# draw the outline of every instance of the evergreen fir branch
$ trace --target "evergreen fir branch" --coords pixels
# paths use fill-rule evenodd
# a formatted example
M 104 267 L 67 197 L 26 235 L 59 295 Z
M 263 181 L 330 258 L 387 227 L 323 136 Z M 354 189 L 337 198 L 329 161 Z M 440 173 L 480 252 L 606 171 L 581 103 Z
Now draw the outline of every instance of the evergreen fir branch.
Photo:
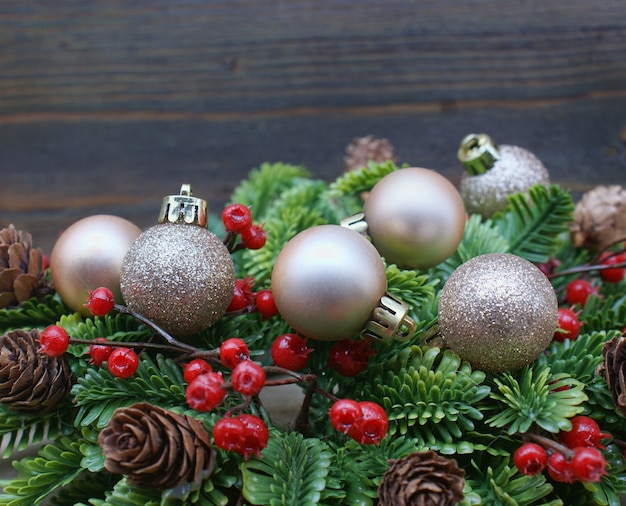
M 266 212 L 283 191 L 293 186 L 295 180 L 309 177 L 309 171 L 303 167 L 279 162 L 274 163 L 264 163 L 258 168 L 254 169 L 249 173 L 248 178 L 242 181 L 232 194 L 231 201 L 251 207 L 255 221 L 264 221 Z
M 604 506 L 617 506 L 622 504 L 621 498 L 626 492 L 626 477 L 624 474 L 626 471 L 626 464 L 624 460 L 623 450 L 615 445 L 610 445 L 607 451 L 602 452 L 608 462 L 607 470 L 607 474 L 603 476 L 600 482 L 592 483 L 582 483 L 582 485 L 591 495 L 593 500 L 593 504 Z
M 0 309 L 0 331 L 6 331 L 20 328 L 21 329 L 29 330 L 36 327 L 44 327 L 57 322 L 62 316 L 71 312 L 71 311 L 61 300 L 57 294 L 48 294 L 40 301 L 36 298 L 32 298 L 20 304 L 19 306 Z
M 3 458 L 9 458 L 14 452 L 24 450 L 31 445 L 36 445 L 45 440 L 52 440 L 62 435 L 69 435 L 73 429 L 67 421 L 73 417 L 73 408 L 70 402 L 65 402 L 57 410 L 47 413 L 27 413 L 16 411 L 5 405 L 0 404 L 0 452 Z
M 243 479 L 242 490 L 244 497 L 250 504 L 268 506 L 285 506 L 296 505 L 307 506 L 319 504 L 322 492 L 325 488 L 332 460 L 332 454 L 328 445 L 319 439 L 305 438 L 300 434 L 295 432 L 283 433 L 273 432 L 267 446 L 263 451 L 263 457 L 251 459 L 241 465 Z
M 493 219 L 498 228 L 510 245 L 509 253 L 514 254 L 534 263 L 541 263 L 556 255 L 563 245 L 564 241 L 563 236 L 569 237 L 569 226 L 573 219 L 574 205 L 570 194 L 555 184 L 548 189 L 542 185 L 535 185 L 529 189 L 527 193 L 518 193 L 508 197 L 508 205 L 506 209 L 496 214 Z
M 626 296 L 601 296 L 591 295 L 588 299 L 579 317 L 581 324 L 581 332 L 587 333 L 604 331 L 613 329 L 620 330 L 623 328 L 626 321 Z
M 500 231 L 491 220 L 487 220 L 483 221 L 480 215 L 472 214 L 466 222 L 463 237 L 455 252 L 447 259 L 439 265 L 432 269 L 432 274 L 433 278 L 445 281 L 460 265 L 473 258 L 484 254 L 493 253 L 506 253 L 510 248 L 509 243 Z
M 169 408 L 173 406 L 185 404 L 184 382 L 181 367 L 173 361 L 158 355 L 155 363 L 147 354 L 142 354 L 137 370 L 132 377 L 124 380 L 115 377 L 104 367 L 99 368 L 90 367 L 71 389 L 79 409 L 75 419 L 75 425 L 89 426 L 94 423 L 100 428 L 106 426 L 115 409 L 124 406 L 128 406 L 139 401 L 149 399 L 152 403 Z
M 115 485 L 112 490 L 106 492 L 104 499 L 94 498 L 89 499 L 88 504 L 79 503 L 74 506 L 135 506 L 139 505 L 146 506 L 160 506 L 161 503 L 160 498 L 161 493 L 157 490 L 140 488 L 131 486 L 127 483 L 126 478 L 122 478 Z
M 514 374 L 507 372 L 493 378 L 497 389 L 492 390 L 490 397 L 501 404 L 495 408 L 498 412 L 485 422 L 492 427 L 501 428 L 507 427 L 507 432 L 511 434 L 528 432 L 534 424 L 549 432 L 556 433 L 560 430 L 571 430 L 570 418 L 583 411 L 583 403 L 588 399 L 584 391 L 584 384 L 565 373 L 551 374 L 550 368 L 531 365 L 527 366 Z
M 341 197 L 371 190 L 373 186 L 385 176 L 399 169 L 392 160 L 381 163 L 377 163 L 373 161 L 368 162 L 367 167 L 363 167 L 355 170 L 346 172 L 330 184 L 330 195 L 333 197 Z
M 73 480 L 50 498 L 49 504 L 52 506 L 62 506 L 75 505 L 90 499 L 101 499 L 105 497 L 105 493 L 111 490 L 119 479 L 119 475 L 113 475 L 108 472 L 104 471 L 98 473 L 86 472 L 82 473 L 79 477 Z
M 390 264 L 386 266 L 387 290 L 390 294 L 397 296 L 412 307 L 419 307 L 435 297 L 435 289 L 439 282 L 438 280 L 429 279 L 428 275 L 419 273 L 413 270 L 403 270 L 399 268 L 394 264 Z
M 27 457 L 12 464 L 20 472 L 17 477 L 2 484 L 4 491 L 0 496 L 0 505 L 7 506 L 36 506 L 40 504 L 49 496 L 59 489 L 69 484 L 84 472 L 81 463 L 83 456 L 80 450 L 80 442 L 66 437 L 62 437 L 54 443 L 46 445 L 39 451 L 37 457 Z
M 437 449 L 448 443 L 448 450 L 454 447 L 453 442 L 462 440 L 464 432 L 476 429 L 474 422 L 484 418 L 478 406 L 489 393 L 489 386 L 482 384 L 486 375 L 481 371 L 472 371 L 471 366 L 449 350 L 442 352 L 437 348 L 431 348 L 424 351 L 419 346 L 412 346 L 404 349 L 377 372 L 378 381 L 366 384 L 364 390 L 365 397 L 379 401 L 389 415 L 389 436 L 399 434 L 417 438 L 421 444 Z
M 465 478 L 467 486 L 473 493 L 481 497 L 481 504 L 520 506 L 542 505 L 547 506 L 564 506 L 560 499 L 548 500 L 553 488 L 542 473 L 531 476 L 521 475 L 510 461 L 510 457 L 497 457 L 482 453 L 473 458 L 470 466 L 466 469 L 467 473 Z

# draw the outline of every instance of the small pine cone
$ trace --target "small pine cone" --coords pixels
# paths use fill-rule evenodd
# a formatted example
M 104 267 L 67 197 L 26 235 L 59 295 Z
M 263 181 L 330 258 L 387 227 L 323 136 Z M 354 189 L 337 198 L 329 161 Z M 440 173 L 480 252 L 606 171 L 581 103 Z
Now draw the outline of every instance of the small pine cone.
M 610 186 L 598 186 L 583 195 L 581 199 L 576 205 L 574 212 L 574 222 L 571 228 L 572 240 L 573 245 L 577 247 L 583 246 L 592 251 L 598 251 L 613 242 L 626 237 L 626 189 L 617 185 Z
M 351 144 L 346 147 L 346 155 L 344 159 L 346 171 L 356 170 L 367 166 L 368 161 L 373 161 L 377 163 L 383 163 L 394 159 L 394 148 L 390 142 L 386 139 L 380 139 L 368 134 L 368 136 L 359 138 L 355 138 Z
M 0 231 L 0 308 L 20 303 L 37 294 L 44 275 L 43 260 L 43 251 L 39 248 L 33 248 L 31 234 L 19 231 L 12 225 Z
M 603 361 L 598 368 L 598 372 L 604 379 L 607 383 L 608 387 L 612 394 L 614 404 L 620 413 L 626 417 L 626 336 L 617 336 L 604 343 L 602 351 Z
M 38 342 L 41 336 L 36 328 L 29 332 L 24 330 L 15 330 L 0 336 L 0 401 L 13 409 L 25 412 L 45 413 L 55 408 L 71 389 L 71 374 L 69 366 L 64 356 L 52 357 L 38 351 Z
M 212 472 L 215 464 L 215 452 L 210 443 L 208 434 L 201 422 L 185 415 L 181 415 L 147 403 L 137 403 L 131 406 L 115 410 L 109 424 L 99 433 L 99 442 L 105 457 L 105 468 L 112 473 L 126 475 L 128 483 L 138 487 L 164 490 L 186 483 L 199 483 Z
M 458 465 L 455 460 L 442 457 L 432 450 L 422 452 L 416 452 L 397 460 L 391 461 L 388 469 L 383 476 L 378 490 L 379 500 L 379 506 L 450 506 L 455 505 L 463 499 L 464 477 L 465 473 Z

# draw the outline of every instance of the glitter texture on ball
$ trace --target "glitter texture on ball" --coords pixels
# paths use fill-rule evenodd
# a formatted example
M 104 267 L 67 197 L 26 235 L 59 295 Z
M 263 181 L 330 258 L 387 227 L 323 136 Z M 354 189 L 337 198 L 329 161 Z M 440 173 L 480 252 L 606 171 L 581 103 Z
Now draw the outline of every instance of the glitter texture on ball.
M 551 342 L 558 323 L 558 304 L 556 295 L 550 282 L 538 268 L 526 260 L 512 254 L 487 254 L 472 259 L 458 267 L 448 279 L 441 292 L 438 313 L 440 333 L 446 345 L 475 368 L 495 372 L 518 369 L 534 361 L 547 347 Z

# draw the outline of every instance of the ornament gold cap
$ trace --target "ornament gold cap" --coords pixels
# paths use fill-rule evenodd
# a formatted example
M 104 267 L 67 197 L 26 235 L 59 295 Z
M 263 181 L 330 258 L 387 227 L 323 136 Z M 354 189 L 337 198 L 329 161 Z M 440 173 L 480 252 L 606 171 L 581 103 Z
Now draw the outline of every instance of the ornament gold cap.
M 182 184 L 179 195 L 172 195 L 164 197 L 160 211 L 158 223 L 177 223 L 197 225 L 201 227 L 206 227 L 208 220 L 208 201 L 196 197 L 192 197 L 192 189 L 190 184 Z
M 357 232 L 369 240 L 370 238 L 368 234 L 368 224 L 365 220 L 365 215 L 362 211 L 353 215 L 344 218 L 340 220 L 340 224 L 342 227 L 350 229 Z
M 385 340 L 395 339 L 401 341 L 409 340 L 415 334 L 417 326 L 415 322 L 408 314 L 410 307 L 402 300 L 386 292 L 381 298 L 377 307 L 373 310 L 371 319 L 366 323 L 361 335 L 364 337 L 370 337 Z
M 484 173 L 491 169 L 497 160 L 500 159 L 500 153 L 498 148 L 492 140 L 487 134 L 469 134 L 462 140 L 457 154 L 458 158 L 470 175 L 479 175 Z

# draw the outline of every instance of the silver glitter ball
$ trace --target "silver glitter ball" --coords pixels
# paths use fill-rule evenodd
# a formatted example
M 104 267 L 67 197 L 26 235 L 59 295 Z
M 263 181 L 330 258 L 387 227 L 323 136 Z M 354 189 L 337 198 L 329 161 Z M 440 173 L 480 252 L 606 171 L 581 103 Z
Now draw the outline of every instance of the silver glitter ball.
M 499 145 L 500 158 L 494 162 L 493 166 L 483 174 L 473 175 L 465 172 L 460 181 L 460 192 L 468 212 L 480 214 L 484 217 L 490 217 L 497 211 L 504 209 L 508 205 L 507 196 L 517 193 L 525 192 L 531 187 L 537 184 L 549 185 L 550 183 L 548 171 L 540 160 L 532 153 L 521 147 L 509 145 Z
M 140 235 L 127 252 L 122 265 L 120 278 L 121 292 L 127 306 L 154 322 L 175 337 L 190 336 L 212 325 L 224 314 L 233 296 L 235 271 L 231 256 L 221 240 L 205 228 L 194 225 L 164 223 L 149 228 Z
M 555 292 L 549 280 L 536 266 L 526 260 L 512 254 L 487 254 L 472 259 L 458 267 L 448 279 L 441 292 L 438 311 L 440 333 L 446 345 L 475 368 L 495 372 L 518 369 L 534 361 L 551 343 L 558 324 L 558 304 Z

